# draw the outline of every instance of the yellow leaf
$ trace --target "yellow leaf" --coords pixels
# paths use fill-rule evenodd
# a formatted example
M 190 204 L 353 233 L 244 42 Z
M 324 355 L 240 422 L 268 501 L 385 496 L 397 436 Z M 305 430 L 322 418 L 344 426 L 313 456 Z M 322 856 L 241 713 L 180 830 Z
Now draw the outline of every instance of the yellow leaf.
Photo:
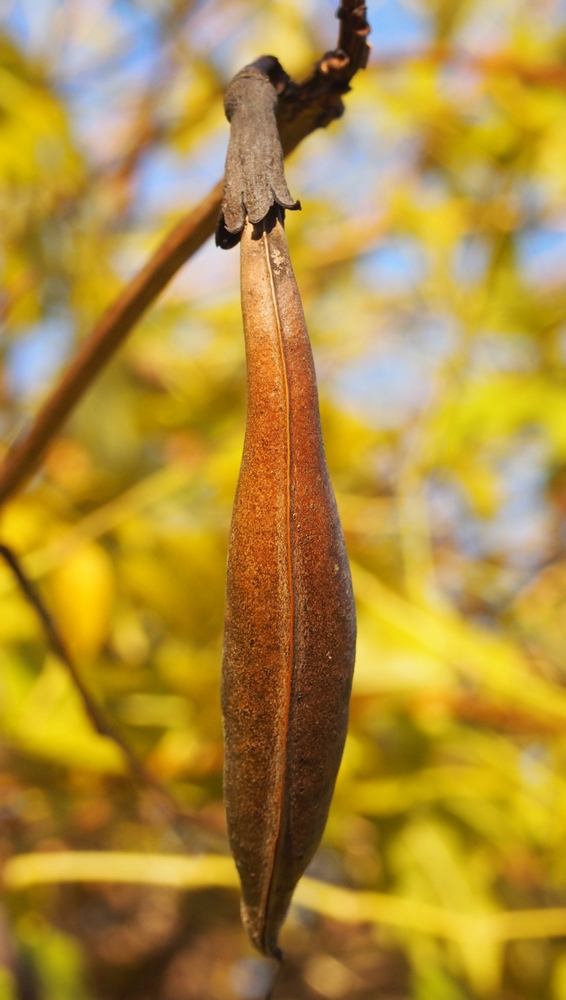
M 92 658 L 99 652 L 108 635 L 110 615 L 114 593 L 114 581 L 111 563 L 104 549 L 95 543 L 91 543 L 77 550 L 54 571 L 50 583 L 51 606 L 66 643 L 76 655 L 82 658 Z

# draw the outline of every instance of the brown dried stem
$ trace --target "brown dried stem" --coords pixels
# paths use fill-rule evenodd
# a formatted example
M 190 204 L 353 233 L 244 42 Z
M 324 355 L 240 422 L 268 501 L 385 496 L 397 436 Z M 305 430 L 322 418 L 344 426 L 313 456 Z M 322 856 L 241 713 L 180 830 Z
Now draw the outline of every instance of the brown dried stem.
M 38 469 L 45 451 L 79 401 L 134 326 L 179 269 L 203 244 L 214 231 L 222 197 L 222 182 L 219 182 L 199 206 L 186 216 L 167 237 L 142 270 L 129 284 L 103 316 L 77 354 L 59 383 L 42 406 L 27 434 L 12 446 L 0 467 L 0 506 L 16 493 Z M 349 89 L 349 82 L 357 71 L 366 65 L 369 48 L 366 39 L 369 29 L 365 16 L 365 7 L 354 0 L 342 0 L 338 13 L 340 29 L 337 49 L 325 55 L 316 66 L 311 76 L 301 85 L 291 84 L 280 98 L 278 119 L 283 149 L 286 155 L 314 129 L 325 126 L 343 113 L 342 95 Z

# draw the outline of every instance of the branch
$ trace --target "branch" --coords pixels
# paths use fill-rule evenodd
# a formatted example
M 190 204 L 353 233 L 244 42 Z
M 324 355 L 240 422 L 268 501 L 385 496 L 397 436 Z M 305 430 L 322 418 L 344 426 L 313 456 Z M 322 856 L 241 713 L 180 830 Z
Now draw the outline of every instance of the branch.
M 184 840 L 184 822 L 189 821 L 202 826 L 206 832 L 214 834 L 214 830 L 209 829 L 206 820 L 194 812 L 182 814 L 167 789 L 148 770 L 143 762 L 119 733 L 113 728 L 106 718 L 104 713 L 86 687 L 68 650 L 56 624 L 38 591 L 23 569 L 16 555 L 6 546 L 0 543 L 0 556 L 7 564 L 13 573 L 25 598 L 34 609 L 42 625 L 51 649 L 66 667 L 73 683 L 80 696 L 85 711 L 93 727 L 98 734 L 113 741 L 118 747 L 125 759 L 128 769 L 139 787 L 151 789 L 156 797 L 156 805 L 163 819 L 174 828 L 180 839 Z
M 0 468 L 0 505 L 18 490 L 36 471 L 46 449 L 71 412 L 139 319 L 179 269 L 202 245 L 214 230 L 221 200 L 222 186 L 220 182 L 196 209 L 177 225 L 157 250 L 143 269 L 129 284 L 103 316 L 77 354 L 59 383 L 40 409 L 27 435 L 9 450 Z
M 9 450 L 0 468 L 0 506 L 24 485 L 38 469 L 45 451 L 84 394 L 134 326 L 179 269 L 204 243 L 214 232 L 222 197 L 222 182 L 219 182 L 199 206 L 177 225 L 142 269 L 105 313 L 77 354 L 59 383 L 40 409 L 28 433 Z M 283 149 L 287 156 L 312 130 L 327 125 L 343 113 L 342 95 L 350 89 L 349 84 L 355 73 L 366 66 L 369 50 L 366 37 L 370 30 L 365 17 L 365 7 L 356 0 L 342 0 L 338 13 L 340 29 L 337 49 L 326 54 L 315 67 L 311 76 L 301 85 L 290 83 L 280 98 L 278 121 Z
M 0 555 L 11 569 L 25 598 L 34 609 L 42 625 L 51 648 L 57 657 L 64 663 L 81 698 L 85 711 L 97 733 L 112 740 L 120 749 L 136 777 L 144 782 L 155 784 L 154 779 L 148 775 L 142 763 L 118 733 L 114 731 L 105 718 L 100 708 L 85 686 L 56 625 L 41 596 L 24 571 L 16 555 L 6 545 L 0 544 Z
M 283 151 L 286 156 L 310 133 L 320 127 L 325 127 L 344 113 L 345 107 L 341 98 L 350 90 L 350 83 L 356 73 L 367 66 L 370 50 L 367 38 L 370 32 L 370 27 L 366 19 L 366 7 L 355 0 L 342 0 L 336 16 L 341 21 L 337 48 L 326 53 L 315 66 L 312 75 L 298 87 L 291 81 L 279 96 L 277 117 Z

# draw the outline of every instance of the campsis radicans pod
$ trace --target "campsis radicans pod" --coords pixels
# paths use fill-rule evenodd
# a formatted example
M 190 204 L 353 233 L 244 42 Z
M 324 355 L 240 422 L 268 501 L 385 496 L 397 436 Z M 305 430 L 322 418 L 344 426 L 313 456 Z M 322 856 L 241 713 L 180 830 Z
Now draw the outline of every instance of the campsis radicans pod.
M 292 270 L 280 207 L 275 206 L 260 224 L 245 223 L 241 238 L 241 291 L 247 365 L 248 406 L 244 449 L 230 532 L 222 688 L 225 747 L 224 787 L 230 845 L 241 879 L 243 921 L 255 946 L 265 955 L 279 957 L 278 936 L 296 884 L 312 858 L 323 833 L 345 741 L 355 648 L 355 608 L 344 540 L 324 454 L 313 359 L 297 284 Z

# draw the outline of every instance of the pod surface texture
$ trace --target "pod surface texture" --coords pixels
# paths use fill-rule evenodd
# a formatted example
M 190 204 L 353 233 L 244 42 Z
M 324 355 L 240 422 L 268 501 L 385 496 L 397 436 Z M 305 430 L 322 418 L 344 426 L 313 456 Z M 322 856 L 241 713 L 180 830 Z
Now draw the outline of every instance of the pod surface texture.
M 246 223 L 241 242 L 241 289 L 248 378 L 248 406 L 244 449 L 230 532 L 222 687 L 225 746 L 224 786 L 230 844 L 242 882 L 242 917 L 252 941 L 264 955 L 279 956 L 277 938 L 296 885 L 315 852 L 324 829 L 345 740 L 355 649 L 355 610 L 345 544 L 325 460 L 320 424 L 315 372 L 310 343 L 282 223 L 278 218 L 273 226 Z

